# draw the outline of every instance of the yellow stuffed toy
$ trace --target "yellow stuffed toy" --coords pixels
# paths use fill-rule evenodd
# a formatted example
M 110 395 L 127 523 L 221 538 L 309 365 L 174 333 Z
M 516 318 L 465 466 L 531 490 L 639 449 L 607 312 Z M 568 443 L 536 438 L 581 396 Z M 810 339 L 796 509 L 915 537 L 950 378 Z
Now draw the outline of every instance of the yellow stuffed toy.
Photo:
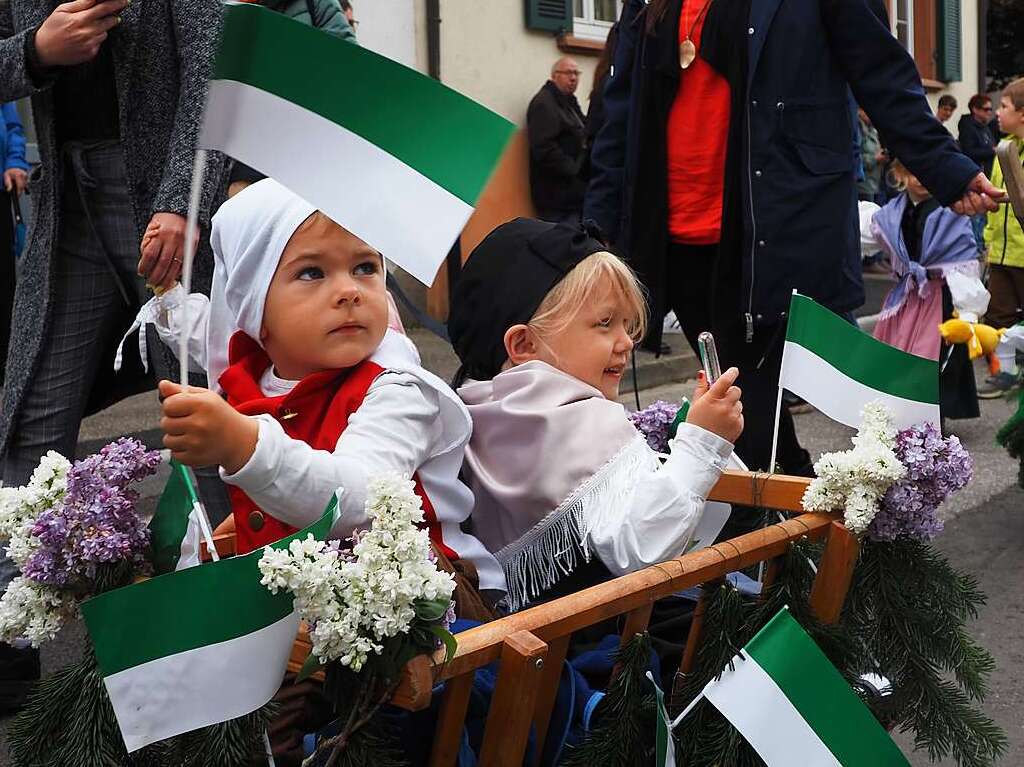
M 985 354 L 993 353 L 1002 336 L 1006 331 L 1002 329 L 997 330 L 987 325 L 979 323 L 970 323 L 958 318 L 954 318 L 939 324 L 939 331 L 942 338 L 946 343 L 967 343 L 969 358 L 973 360 Z

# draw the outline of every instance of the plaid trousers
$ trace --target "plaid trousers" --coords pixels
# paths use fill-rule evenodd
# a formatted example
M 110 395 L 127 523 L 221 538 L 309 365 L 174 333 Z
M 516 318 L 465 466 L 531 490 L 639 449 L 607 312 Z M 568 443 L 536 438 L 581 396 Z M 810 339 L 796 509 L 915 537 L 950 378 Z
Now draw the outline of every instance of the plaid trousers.
M 62 206 L 55 258 L 52 319 L 38 364 L 3 465 L 3 485 L 25 485 L 42 455 L 52 449 L 70 458 L 74 457 L 81 421 L 102 360 L 98 351 L 115 331 L 117 320 L 127 304 L 139 305 L 147 299 L 144 280 L 136 274 L 140 242 L 128 190 L 124 158 L 120 142 L 68 143 L 63 150 L 63 173 Z M 5 556 L 0 556 L 0 591 L 17 572 Z

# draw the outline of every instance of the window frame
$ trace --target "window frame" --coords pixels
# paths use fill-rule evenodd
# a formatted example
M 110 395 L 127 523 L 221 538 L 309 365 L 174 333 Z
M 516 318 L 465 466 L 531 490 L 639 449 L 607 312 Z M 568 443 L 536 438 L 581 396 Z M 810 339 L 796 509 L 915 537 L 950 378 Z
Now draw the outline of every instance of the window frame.
M 579 39 L 604 41 L 615 22 L 598 20 L 594 18 L 594 0 L 580 0 L 583 11 L 583 16 L 576 16 L 575 1 L 573 3 L 573 35 Z M 616 0 L 616 20 L 622 15 L 623 0 Z
M 899 40 L 899 27 L 900 23 L 905 23 L 907 31 L 907 45 L 905 46 L 908 52 L 913 58 L 915 49 L 915 27 L 914 23 L 915 11 L 915 5 L 914 0 L 905 0 L 905 4 L 907 12 L 907 19 L 901 19 L 898 13 L 900 0 L 891 0 L 890 9 L 890 20 L 891 32 Z

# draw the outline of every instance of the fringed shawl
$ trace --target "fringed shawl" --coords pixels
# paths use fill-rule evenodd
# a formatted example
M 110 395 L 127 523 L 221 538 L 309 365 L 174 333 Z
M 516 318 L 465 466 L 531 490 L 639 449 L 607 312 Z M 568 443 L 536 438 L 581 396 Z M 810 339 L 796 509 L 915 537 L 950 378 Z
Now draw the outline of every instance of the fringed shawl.
M 624 510 L 639 478 L 648 475 L 658 467 L 658 458 L 628 420 L 623 405 L 604 399 L 598 390 L 542 362 L 534 361 L 504 371 L 490 381 L 471 381 L 458 390 L 473 418 L 474 430 L 466 455 L 466 476 L 475 494 L 474 532 L 502 564 L 508 583 L 508 608 L 515 612 L 590 557 L 586 543 L 589 523 L 607 510 Z
M 941 271 L 972 269 L 978 258 L 977 246 L 968 219 L 957 214 L 947 208 L 939 208 L 929 215 L 924 226 L 920 262 L 912 261 L 902 234 L 901 222 L 910 200 L 905 192 L 879 210 L 872 219 L 872 231 L 885 253 L 890 257 L 893 271 L 899 281 L 886 298 L 879 319 L 892 318 L 904 304 L 911 290 L 916 290 L 923 299 L 927 290 L 927 273 L 929 269 Z

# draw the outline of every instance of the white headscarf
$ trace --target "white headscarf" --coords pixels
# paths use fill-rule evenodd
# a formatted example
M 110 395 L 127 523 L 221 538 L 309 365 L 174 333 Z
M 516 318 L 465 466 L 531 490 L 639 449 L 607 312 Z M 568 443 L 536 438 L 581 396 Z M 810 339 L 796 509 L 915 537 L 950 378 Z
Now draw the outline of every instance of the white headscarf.
M 269 177 L 251 185 L 224 203 L 212 219 L 211 241 L 214 254 L 214 270 L 210 300 L 210 312 L 207 333 L 207 368 L 209 384 L 214 387 L 228 364 L 228 348 L 231 337 L 239 330 L 259 342 L 266 296 L 285 247 L 298 227 L 316 211 L 315 207 Z

